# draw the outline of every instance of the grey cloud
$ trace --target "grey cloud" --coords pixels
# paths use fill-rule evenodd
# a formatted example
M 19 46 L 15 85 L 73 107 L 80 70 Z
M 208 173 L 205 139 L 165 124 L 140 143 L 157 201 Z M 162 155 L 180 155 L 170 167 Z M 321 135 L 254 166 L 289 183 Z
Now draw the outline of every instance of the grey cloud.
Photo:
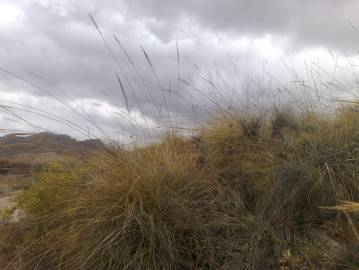
M 285 0 L 268 1 L 254 0 L 249 1 L 243 0 L 205 0 L 193 1 L 189 0 L 167 1 L 156 0 L 142 1 L 123 1 L 134 17 L 144 19 L 151 18 L 167 25 L 172 29 L 176 29 L 176 23 L 180 23 L 186 20 L 191 20 L 194 24 L 198 23 L 202 28 L 222 32 L 230 31 L 240 35 L 259 36 L 267 33 L 271 34 L 291 37 L 294 46 L 298 42 L 303 46 L 325 46 L 337 48 L 356 48 L 359 37 L 352 28 L 350 24 L 359 27 L 359 20 L 356 15 L 359 10 L 359 2 L 354 0 L 346 0 L 342 1 L 328 0 L 311 1 Z M 161 38 L 164 30 L 156 31 L 156 27 L 151 29 Z M 168 32 L 163 37 L 167 38 Z
M 271 1 L 217 0 L 174 0 L 170 1 L 156 0 L 101 1 L 89 0 L 76 1 L 64 0 L 11 0 L 0 0 L 0 4 L 18 5 L 22 9 L 23 17 L 21 21 L 11 24 L 0 24 L 0 66 L 15 72 L 39 85 L 48 92 L 62 99 L 67 106 L 72 106 L 73 101 L 87 98 L 98 104 L 106 102 L 122 110 L 126 110 L 126 104 L 116 76 L 117 70 L 123 83 L 131 110 L 140 112 L 150 119 L 157 119 L 160 126 L 159 114 L 163 114 L 166 103 L 170 113 L 184 119 L 186 124 L 200 115 L 207 115 L 205 105 L 211 104 L 210 92 L 214 88 L 198 77 L 216 77 L 216 70 L 208 71 L 207 67 L 215 67 L 214 60 L 220 60 L 219 66 L 232 76 L 226 77 L 233 88 L 241 86 L 227 57 L 227 51 L 233 49 L 230 53 L 239 66 L 247 66 L 248 62 L 255 74 L 260 75 L 262 71 L 262 60 L 254 45 L 242 50 L 236 45 L 239 38 L 246 37 L 252 39 L 270 36 L 272 45 L 282 49 L 282 40 L 289 40 L 283 44 L 293 49 L 294 53 L 315 46 L 344 49 L 356 47 L 358 36 L 347 21 L 352 20 L 353 25 L 359 24 L 356 13 L 359 9 L 359 2 L 352 0 L 337 1 L 333 0 L 304 1 L 282 0 Z M 26 93 L 40 100 L 49 96 L 42 91 L 0 72 L 0 95 Z M 104 117 L 96 110 L 99 106 L 93 106 L 94 110 L 92 116 L 107 128 L 120 127 L 128 133 L 131 127 L 122 121 L 118 126 L 117 120 Z M 43 106 L 57 114 L 72 118 L 70 109 L 50 97 Z M 88 12 L 95 18 L 121 67 L 117 65 L 99 36 L 89 17 Z M 191 84 L 181 83 L 177 93 L 177 64 L 176 41 L 178 42 L 180 54 L 180 77 Z M 148 54 L 159 78 L 162 88 L 171 88 L 172 92 L 159 88 L 156 78 L 140 47 L 143 46 Z M 113 33 L 119 38 L 136 66 L 136 71 L 114 39 Z M 56 87 L 24 71 L 31 71 L 66 90 L 66 96 Z M 74 121 L 86 126 L 82 120 L 75 117 Z M 240 98 L 239 94 L 234 90 L 232 98 Z M 221 88 L 230 91 L 228 86 L 222 83 Z M 175 97 L 180 97 L 180 105 L 175 102 Z M 55 126 L 44 121 L 44 126 Z M 197 65 L 201 70 L 196 69 L 193 64 Z

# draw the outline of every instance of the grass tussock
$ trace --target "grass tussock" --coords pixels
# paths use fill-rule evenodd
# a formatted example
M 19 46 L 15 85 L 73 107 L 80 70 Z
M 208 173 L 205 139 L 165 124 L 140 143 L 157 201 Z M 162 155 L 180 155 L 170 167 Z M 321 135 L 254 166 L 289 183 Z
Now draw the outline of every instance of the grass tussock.
M 311 114 L 297 115 L 293 113 L 276 111 L 269 117 L 242 117 L 228 113 L 219 117 L 190 139 L 168 136 L 157 144 L 130 150 L 116 150 L 97 158 L 89 165 L 64 165 L 53 164 L 37 176 L 37 183 L 18 197 L 18 204 L 27 214 L 27 218 L 20 223 L 3 226 L 3 230 L 11 230 L 11 243 L 4 241 L 1 248 L 8 257 L 5 269 L 14 266 L 19 269 L 359 269 L 359 242 L 356 238 L 355 228 L 358 224 L 358 217 L 353 209 L 358 209 L 357 203 L 340 202 L 359 202 L 359 112 L 353 107 L 343 109 L 330 119 Z

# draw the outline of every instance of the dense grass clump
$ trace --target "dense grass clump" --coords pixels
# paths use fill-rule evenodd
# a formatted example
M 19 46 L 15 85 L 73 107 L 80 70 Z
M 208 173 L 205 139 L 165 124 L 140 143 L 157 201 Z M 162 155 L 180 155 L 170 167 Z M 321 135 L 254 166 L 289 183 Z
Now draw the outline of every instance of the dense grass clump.
M 354 108 L 344 108 L 331 118 L 323 118 L 313 114 L 299 115 L 277 111 L 269 117 L 242 117 L 228 112 L 220 116 L 192 138 L 166 136 L 160 143 L 130 150 L 114 150 L 95 158 L 89 165 L 69 166 L 52 165 L 38 175 L 37 183 L 18 197 L 18 204 L 28 215 L 21 223 L 9 225 L 7 229 L 15 230 L 17 238 L 2 248 L 8 252 L 8 270 L 13 264 L 22 269 L 359 269 L 359 242 L 356 229 L 358 218 L 353 209 L 358 208 L 356 204 L 347 201 L 359 201 L 359 112 Z

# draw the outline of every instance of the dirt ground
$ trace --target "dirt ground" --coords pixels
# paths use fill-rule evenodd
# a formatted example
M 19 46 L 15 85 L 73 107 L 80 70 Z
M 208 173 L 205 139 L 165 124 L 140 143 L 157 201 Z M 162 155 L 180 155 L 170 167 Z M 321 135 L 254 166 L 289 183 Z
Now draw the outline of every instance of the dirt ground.
M 16 195 L 19 191 L 15 192 L 13 192 L 4 196 L 0 197 L 0 223 L 4 222 L 4 211 L 9 208 L 13 207 L 15 204 L 13 200 Z M 24 217 L 25 213 L 20 209 L 15 209 L 10 216 L 8 220 L 8 222 L 12 223 L 16 223 L 18 222 Z

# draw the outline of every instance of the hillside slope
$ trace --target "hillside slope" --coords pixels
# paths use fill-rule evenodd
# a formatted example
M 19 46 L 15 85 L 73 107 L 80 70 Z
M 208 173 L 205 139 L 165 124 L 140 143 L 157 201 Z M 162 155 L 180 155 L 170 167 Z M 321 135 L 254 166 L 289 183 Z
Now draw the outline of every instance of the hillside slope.
M 19 189 L 28 183 L 31 178 L 32 172 L 35 168 L 53 162 L 60 162 L 69 158 L 81 160 L 88 158 L 92 154 L 104 150 L 105 146 L 100 139 L 94 139 L 82 141 L 78 141 L 66 135 L 61 135 L 44 132 L 26 136 L 19 134 L 10 134 L 0 138 L 0 195 Z

